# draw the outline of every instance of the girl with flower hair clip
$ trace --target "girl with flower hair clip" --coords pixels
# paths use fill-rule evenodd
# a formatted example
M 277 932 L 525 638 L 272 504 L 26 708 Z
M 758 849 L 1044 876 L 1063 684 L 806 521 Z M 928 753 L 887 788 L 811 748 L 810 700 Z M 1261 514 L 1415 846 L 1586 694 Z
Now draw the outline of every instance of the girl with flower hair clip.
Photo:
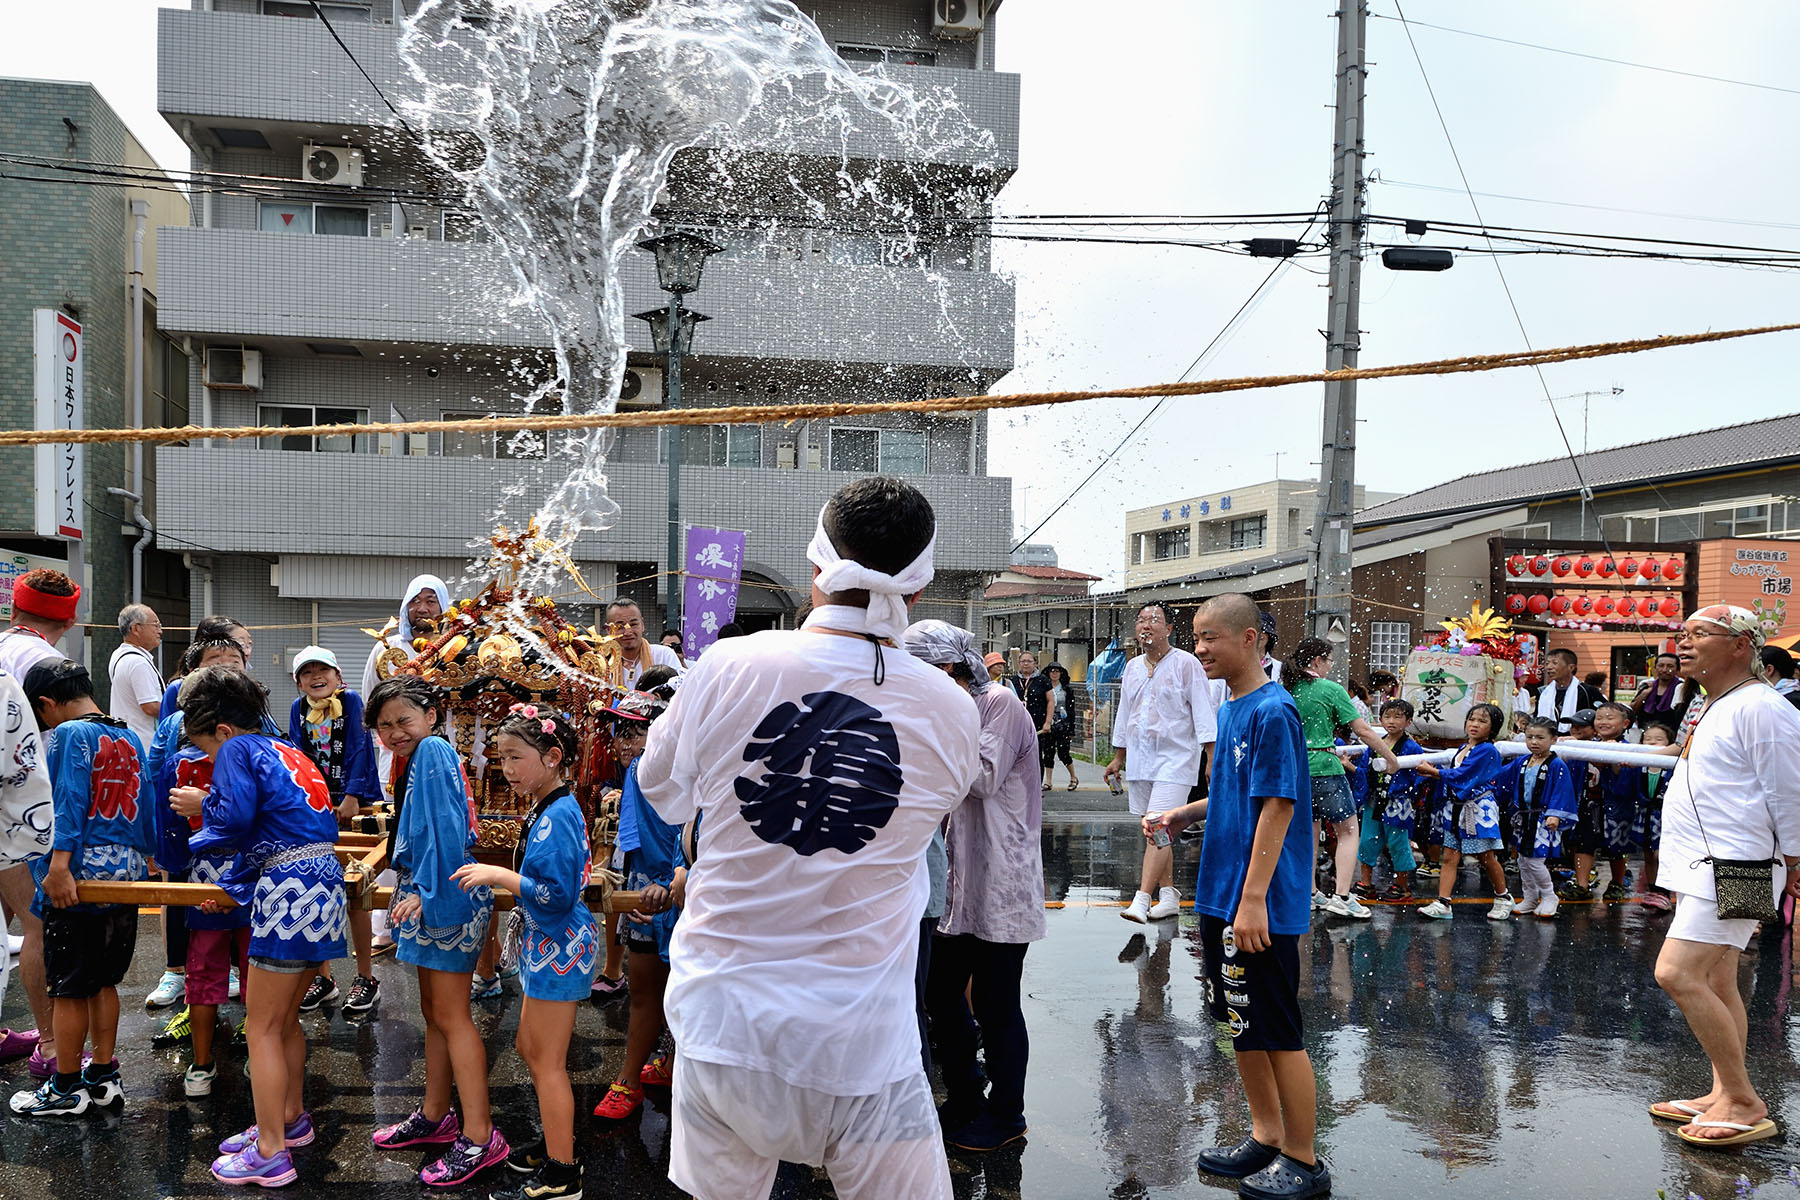
M 514 792 L 532 802 L 514 852 L 512 869 L 472 862 L 459 868 L 452 877 L 464 889 L 504 888 L 517 898 L 507 925 L 505 954 L 518 956 L 524 1000 L 515 1044 L 530 1071 L 539 1106 L 542 1137 L 513 1151 L 507 1167 L 528 1177 L 515 1188 L 492 1192 L 492 1200 L 553 1200 L 580 1196 L 583 1174 L 574 1149 L 574 1102 L 566 1064 L 578 1003 L 588 995 L 600 947 L 594 917 L 582 900 L 590 869 L 590 848 L 585 817 L 563 775 L 579 765 L 579 741 L 565 717 L 533 704 L 515 704 L 495 732 L 489 750 Z

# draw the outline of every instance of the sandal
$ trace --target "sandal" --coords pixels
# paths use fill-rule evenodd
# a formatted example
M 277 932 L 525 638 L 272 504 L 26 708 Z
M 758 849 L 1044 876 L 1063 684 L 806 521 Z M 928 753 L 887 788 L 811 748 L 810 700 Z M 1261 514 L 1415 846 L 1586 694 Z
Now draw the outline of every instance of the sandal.
M 1747 1124 L 1725 1121 L 1704 1121 L 1696 1120 L 1676 1128 L 1674 1132 L 1685 1142 L 1691 1145 L 1705 1147 L 1732 1147 L 1776 1136 L 1780 1132 L 1774 1121 L 1764 1118 L 1753 1124 Z M 1714 1128 L 1736 1131 L 1730 1136 L 1719 1138 L 1708 1138 L 1689 1131 L 1702 1128 Z
M 1680 1100 L 1668 1100 L 1651 1105 L 1648 1110 L 1654 1118 L 1685 1124 L 1702 1115 L 1704 1109 Z
M 1072 792 L 1078 790 L 1078 781 L 1072 779 L 1067 786 L 1066 790 Z

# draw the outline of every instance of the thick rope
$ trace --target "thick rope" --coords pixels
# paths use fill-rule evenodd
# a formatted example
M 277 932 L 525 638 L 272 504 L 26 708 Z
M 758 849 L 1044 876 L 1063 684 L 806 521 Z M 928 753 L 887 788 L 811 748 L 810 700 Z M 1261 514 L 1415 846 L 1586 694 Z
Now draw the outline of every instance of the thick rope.
M 233 440 L 264 437 L 375 435 L 441 432 L 583 430 L 604 427 L 652 427 L 721 424 L 776 423 L 885 412 L 937 414 L 1056 405 L 1105 398 L 1146 398 L 1211 394 L 1322 382 L 1479 372 L 1605 357 L 1798 330 L 1800 323 L 1785 324 L 1499 354 L 1471 356 L 1391 366 L 1273 376 L 1241 377 L 1114 389 L 963 396 L 901 401 L 849 401 L 570 414 L 498 414 L 490 417 L 359 424 L 58 430 L 0 430 L 0 445 L 186 442 L 203 439 Z

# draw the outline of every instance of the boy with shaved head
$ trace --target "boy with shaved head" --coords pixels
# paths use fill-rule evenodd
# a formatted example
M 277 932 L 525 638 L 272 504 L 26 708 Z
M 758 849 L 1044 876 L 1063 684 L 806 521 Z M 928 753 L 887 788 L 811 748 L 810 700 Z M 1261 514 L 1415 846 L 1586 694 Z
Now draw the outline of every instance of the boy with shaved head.
M 1240 1180 L 1240 1194 L 1253 1200 L 1310 1200 L 1330 1193 L 1330 1174 L 1315 1152 L 1316 1081 L 1303 1045 L 1298 993 L 1298 940 L 1309 929 L 1312 856 L 1311 790 L 1304 733 L 1295 703 L 1284 687 L 1270 680 L 1261 663 L 1261 612 L 1247 596 L 1227 593 L 1209 600 L 1194 615 L 1195 652 L 1210 679 L 1225 681 L 1230 697 L 1219 709 L 1209 798 L 1163 813 L 1159 823 L 1173 835 L 1205 814 L 1208 820 L 1194 906 L 1201 920 L 1205 989 L 1213 1018 L 1228 1025 L 1252 1121 L 1251 1135 L 1235 1146 L 1209 1148 L 1198 1157 L 1201 1171 Z

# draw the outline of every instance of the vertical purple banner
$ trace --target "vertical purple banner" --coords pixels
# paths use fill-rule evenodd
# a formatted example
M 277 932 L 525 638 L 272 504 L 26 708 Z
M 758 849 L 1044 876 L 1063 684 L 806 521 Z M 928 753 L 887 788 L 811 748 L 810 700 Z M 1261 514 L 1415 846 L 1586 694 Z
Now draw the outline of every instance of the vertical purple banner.
M 685 568 L 682 614 L 682 631 L 685 657 L 691 662 L 717 640 L 718 630 L 735 618 L 746 538 L 745 532 L 688 526 L 686 530 Z

